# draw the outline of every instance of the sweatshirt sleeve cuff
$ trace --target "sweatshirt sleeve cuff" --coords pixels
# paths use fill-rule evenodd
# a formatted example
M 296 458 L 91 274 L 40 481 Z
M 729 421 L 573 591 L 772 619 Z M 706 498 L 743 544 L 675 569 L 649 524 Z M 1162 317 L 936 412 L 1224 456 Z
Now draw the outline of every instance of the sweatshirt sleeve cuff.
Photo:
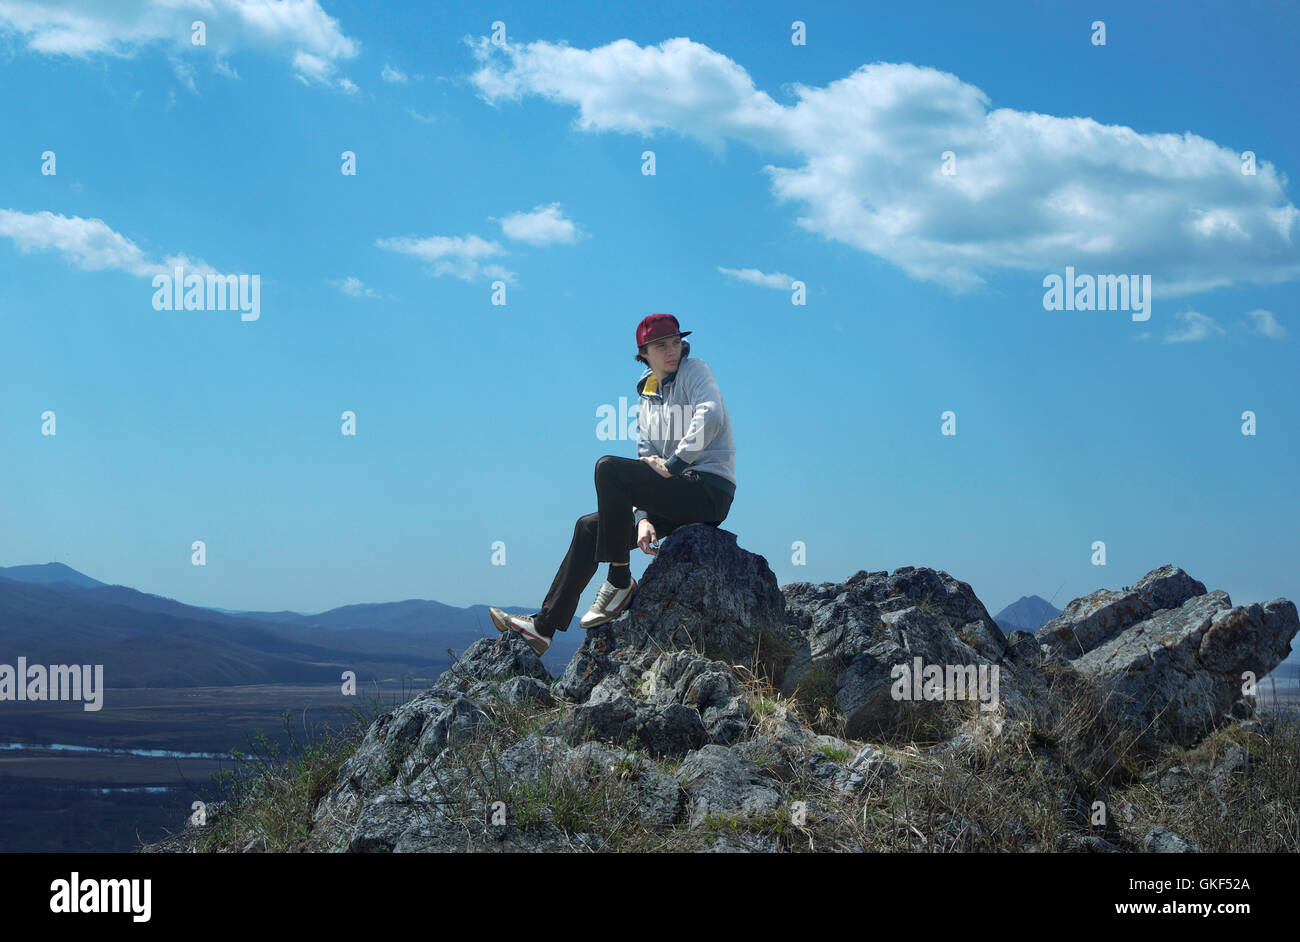
M 666 468 L 671 474 L 676 475 L 690 467 L 690 464 L 683 459 L 679 455 L 675 454 L 666 461 Z

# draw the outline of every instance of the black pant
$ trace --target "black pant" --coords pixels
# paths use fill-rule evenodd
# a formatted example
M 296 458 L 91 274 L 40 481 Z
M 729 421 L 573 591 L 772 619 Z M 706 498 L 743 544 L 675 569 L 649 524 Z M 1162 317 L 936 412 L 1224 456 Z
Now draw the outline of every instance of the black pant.
M 534 616 L 537 626 L 566 630 L 575 614 L 583 591 L 603 561 L 629 563 L 630 550 L 638 545 L 633 506 L 644 509 L 659 538 L 688 523 L 722 523 L 728 513 L 733 499 L 706 484 L 697 471 L 690 470 L 665 478 L 642 460 L 603 455 L 594 465 L 598 511 L 578 518 L 570 546 L 540 611 Z

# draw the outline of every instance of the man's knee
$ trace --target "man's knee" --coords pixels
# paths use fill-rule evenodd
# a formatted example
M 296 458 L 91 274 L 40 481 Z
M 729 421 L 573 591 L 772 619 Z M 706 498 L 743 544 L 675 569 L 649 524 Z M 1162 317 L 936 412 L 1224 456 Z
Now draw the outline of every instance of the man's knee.
M 598 459 L 595 465 L 595 476 L 597 480 L 614 472 L 617 466 L 616 456 L 606 455 Z
M 575 531 L 582 532 L 590 532 L 594 533 L 597 529 L 599 516 L 598 512 L 595 512 L 581 516 L 577 520 L 575 526 Z

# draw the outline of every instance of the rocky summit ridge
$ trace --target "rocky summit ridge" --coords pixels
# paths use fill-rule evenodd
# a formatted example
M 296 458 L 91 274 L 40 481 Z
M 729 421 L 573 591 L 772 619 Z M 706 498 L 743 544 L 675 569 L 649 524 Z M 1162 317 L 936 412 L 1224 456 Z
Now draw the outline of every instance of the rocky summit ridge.
M 490 851 L 713 850 L 1189 850 L 1197 846 L 1155 819 L 1135 794 L 1163 794 L 1171 755 L 1216 744 L 1178 766 L 1169 789 L 1195 786 L 1228 817 L 1228 792 L 1260 758 L 1259 749 L 1231 738 L 1267 735 L 1274 721 L 1258 715 L 1249 685 L 1285 659 L 1300 623 L 1289 599 L 1240 605 L 1169 564 L 1122 591 L 1101 590 L 1074 600 L 1040 631 L 1003 633 L 969 584 L 924 566 L 856 573 L 841 583 L 779 585 L 765 559 L 738 546 L 735 533 L 693 524 L 666 536 L 628 611 L 589 636 L 557 679 L 516 635 L 479 639 L 424 692 L 375 719 L 340 764 L 310 790 L 294 843 L 278 840 L 248 812 L 257 795 L 209 808 L 208 819 L 146 850 Z M 928 810 L 900 801 L 910 776 L 927 783 Z M 1035 802 L 1050 812 L 1048 826 L 1037 821 Z

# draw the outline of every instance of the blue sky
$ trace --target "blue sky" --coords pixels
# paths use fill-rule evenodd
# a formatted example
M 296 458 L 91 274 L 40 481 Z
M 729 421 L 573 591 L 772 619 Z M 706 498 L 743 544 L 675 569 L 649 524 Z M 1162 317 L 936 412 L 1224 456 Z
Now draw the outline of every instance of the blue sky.
M 856 571 L 929 565 L 970 583 L 992 613 L 1027 593 L 1065 602 L 1172 562 L 1239 603 L 1300 595 L 1295 282 L 1300 273 L 1296 114 L 1300 12 L 1294 4 L 1111 3 L 905 4 L 848 10 L 825 4 L 457 4 L 330 2 L 0 3 L 0 566 L 60 561 L 96 578 L 206 606 L 314 611 L 351 603 L 427 597 L 452 604 L 540 605 L 579 515 L 596 510 L 591 468 L 602 454 L 636 455 L 636 441 L 599 439 L 597 410 L 636 398 L 635 325 L 649 312 L 672 312 L 717 378 L 734 426 L 738 491 L 725 527 L 769 561 L 779 581 L 841 581 Z M 155 310 L 152 277 L 180 262 L 190 271 L 260 276 L 258 318 L 217 310 Z M 1119 310 L 1045 310 L 1043 279 L 1075 272 L 1151 276 L 1150 320 Z M 206 542 L 206 566 L 191 565 L 193 541 Z M 806 46 L 791 43 L 793 20 L 806 23 Z M 343 412 L 355 412 L 357 435 L 341 435 Z M 1256 413 L 1256 435 L 1241 434 L 1244 411 Z M 492 565 L 493 542 L 505 542 L 506 566 Z M 956 435 L 942 435 L 944 411 L 956 413 Z M 794 280 L 806 285 L 806 304 L 791 304 Z M 792 564 L 793 542 L 806 544 L 806 565 Z M 1255 153 L 1256 173 L 1242 174 L 1242 151 Z

